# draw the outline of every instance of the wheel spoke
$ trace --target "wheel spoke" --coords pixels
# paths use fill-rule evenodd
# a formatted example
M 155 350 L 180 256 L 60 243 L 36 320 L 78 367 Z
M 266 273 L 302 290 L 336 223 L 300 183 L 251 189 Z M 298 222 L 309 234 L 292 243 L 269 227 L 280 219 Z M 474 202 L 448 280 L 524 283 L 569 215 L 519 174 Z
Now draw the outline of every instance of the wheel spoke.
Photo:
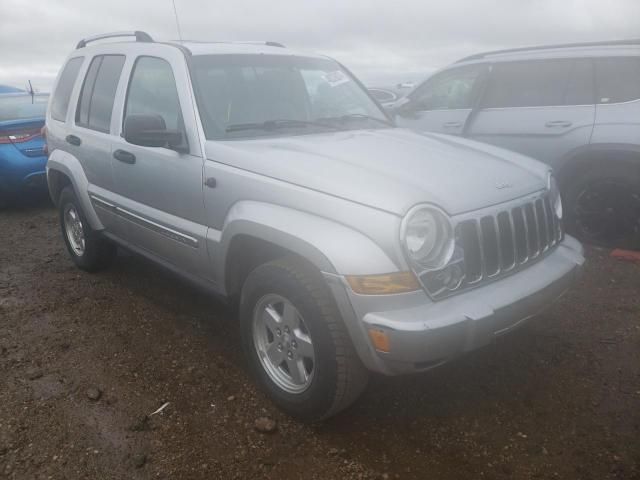
M 297 317 L 297 313 L 295 307 L 288 302 L 284 303 L 282 320 L 286 324 L 293 327 L 297 325 L 299 321 Z
M 299 355 L 306 358 L 314 359 L 314 350 L 311 341 L 310 337 L 299 329 L 294 330 L 294 335 L 296 343 L 296 349 Z
M 264 309 L 263 314 L 263 320 L 265 325 L 271 332 L 276 337 L 276 330 L 281 327 L 282 319 L 278 313 L 271 304 Z
M 266 354 L 270 362 L 276 367 L 281 365 L 283 361 L 284 357 L 283 353 L 278 347 L 278 343 L 279 342 L 275 341 L 270 344 L 266 351 Z
M 302 359 L 298 358 L 294 358 L 292 359 L 287 359 L 287 364 L 292 380 L 297 384 L 304 384 L 308 379 L 308 374 L 304 366 Z

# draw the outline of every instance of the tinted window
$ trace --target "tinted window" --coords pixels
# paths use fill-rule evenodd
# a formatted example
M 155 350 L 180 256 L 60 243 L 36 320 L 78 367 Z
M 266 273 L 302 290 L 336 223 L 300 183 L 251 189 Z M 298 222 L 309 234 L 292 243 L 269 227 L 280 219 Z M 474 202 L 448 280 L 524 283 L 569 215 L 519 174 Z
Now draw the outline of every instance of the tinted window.
M 486 67 L 484 66 L 473 66 L 459 68 L 441 73 L 430 79 L 416 90 L 411 96 L 411 100 L 422 110 L 465 109 L 472 108 L 473 102 L 473 90 L 479 77 Z
M 61 74 L 52 102 L 51 109 L 51 117 L 57 120 L 65 121 L 71 94 L 81 66 L 83 61 L 83 57 L 77 57 L 69 60 Z
M 116 91 L 125 59 L 124 55 L 106 55 L 93 58 L 86 75 L 76 113 L 76 121 L 78 125 L 107 133 L 109 130 L 113 106 Z
M 491 108 L 551 106 L 587 104 L 593 104 L 591 63 L 587 60 L 556 60 L 552 61 L 540 61 L 505 63 L 495 64 L 492 71 L 492 77 L 483 101 L 483 106 Z
M 640 99 L 640 58 L 634 57 L 628 58 L 608 58 L 596 60 L 596 66 L 598 90 L 598 101 L 603 104 L 625 102 Z
M 125 110 L 125 117 L 132 114 L 157 114 L 163 117 L 167 129 L 183 130 L 182 115 L 175 81 L 171 66 L 164 60 L 152 57 L 141 57 L 136 61 L 129 85 Z

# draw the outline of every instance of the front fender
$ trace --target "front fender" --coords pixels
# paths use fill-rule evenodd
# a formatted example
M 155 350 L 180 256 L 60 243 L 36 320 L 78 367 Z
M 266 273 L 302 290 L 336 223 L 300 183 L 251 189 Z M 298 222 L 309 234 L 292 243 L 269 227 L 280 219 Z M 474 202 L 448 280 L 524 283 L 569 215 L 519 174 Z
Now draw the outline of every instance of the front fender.
M 362 233 L 342 224 L 305 212 L 277 205 L 252 201 L 242 201 L 235 204 L 228 212 L 222 232 L 212 231 L 208 237 L 215 250 L 214 256 L 219 278 L 224 285 L 226 263 L 225 259 L 234 238 L 238 235 L 247 235 L 264 240 L 303 256 L 323 272 L 337 274 L 364 275 L 381 274 L 399 271 L 398 267 L 373 240 Z
M 100 221 L 94 209 L 89 197 L 88 190 L 89 183 L 82 167 L 78 159 L 64 150 L 55 149 L 49 156 L 46 167 L 48 187 L 50 192 L 55 192 L 57 187 L 51 173 L 52 170 L 62 173 L 70 180 L 85 215 L 92 229 L 97 230 L 101 230 L 105 228 Z

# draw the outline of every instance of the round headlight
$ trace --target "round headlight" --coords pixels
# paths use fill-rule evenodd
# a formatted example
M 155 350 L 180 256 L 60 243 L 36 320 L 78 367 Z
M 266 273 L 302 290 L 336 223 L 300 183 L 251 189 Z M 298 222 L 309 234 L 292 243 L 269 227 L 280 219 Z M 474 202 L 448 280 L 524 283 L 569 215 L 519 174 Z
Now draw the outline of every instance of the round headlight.
M 563 211 L 561 195 L 555 179 L 552 174 L 549 177 L 549 187 L 551 204 L 553 208 L 555 214 L 558 219 L 562 219 L 563 215 Z
M 449 261 L 453 253 L 454 244 L 451 223 L 444 213 L 434 207 L 420 206 L 410 211 L 403 221 L 401 237 L 407 256 L 411 263 L 425 269 L 436 269 L 444 267 Z

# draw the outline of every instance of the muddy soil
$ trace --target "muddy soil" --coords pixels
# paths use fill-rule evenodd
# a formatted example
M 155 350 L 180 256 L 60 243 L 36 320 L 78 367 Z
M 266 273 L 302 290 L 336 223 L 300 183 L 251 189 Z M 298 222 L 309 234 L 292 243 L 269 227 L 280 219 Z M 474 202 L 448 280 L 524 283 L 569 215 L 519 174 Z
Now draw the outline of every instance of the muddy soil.
M 356 406 L 322 425 L 304 426 L 282 415 L 252 384 L 241 355 L 233 314 L 216 302 L 140 259 L 122 252 L 110 270 L 93 275 L 76 270 L 65 252 L 54 208 L 44 204 L 0 211 L 0 478 L 31 479 L 249 479 L 352 479 L 640 479 L 640 266 L 609 259 L 607 250 L 588 250 L 588 265 L 581 284 L 540 317 L 491 346 L 426 374 L 400 378 L 375 377 Z M 269 435 L 255 430 L 255 420 L 265 416 L 277 421 L 277 430 Z M 160 413 L 149 415 L 168 402 Z

